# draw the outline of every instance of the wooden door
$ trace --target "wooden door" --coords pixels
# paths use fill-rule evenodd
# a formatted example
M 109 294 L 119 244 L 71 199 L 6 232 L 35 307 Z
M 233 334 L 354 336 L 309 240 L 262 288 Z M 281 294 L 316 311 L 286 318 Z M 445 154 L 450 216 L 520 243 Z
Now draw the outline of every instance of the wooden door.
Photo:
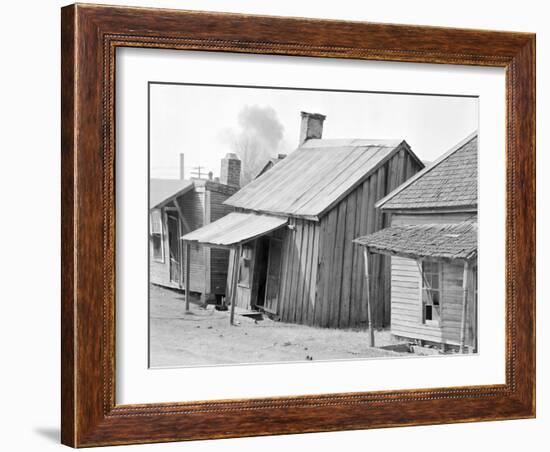
M 271 237 L 270 239 L 268 257 L 267 280 L 265 294 L 264 310 L 276 314 L 278 311 L 278 304 L 280 280 L 282 249 L 282 240 L 280 239 Z
M 169 213 L 167 215 L 167 224 L 169 248 L 170 270 L 170 281 L 180 285 L 181 281 L 181 264 L 182 260 L 180 242 L 180 237 L 179 222 L 178 217 Z

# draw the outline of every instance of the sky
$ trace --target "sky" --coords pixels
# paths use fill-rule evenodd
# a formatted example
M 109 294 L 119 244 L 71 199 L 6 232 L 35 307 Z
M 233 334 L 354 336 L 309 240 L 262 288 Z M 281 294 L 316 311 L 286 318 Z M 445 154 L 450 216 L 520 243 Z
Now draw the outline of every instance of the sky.
M 422 161 L 433 161 L 478 128 L 478 98 L 468 97 L 433 96 L 427 95 L 317 91 L 245 87 L 232 87 L 150 84 L 150 176 L 154 178 L 179 178 L 179 153 L 185 154 L 185 177 L 189 179 L 193 167 L 199 165 L 219 176 L 220 161 L 228 152 L 234 152 L 233 143 L 245 134 L 254 133 L 265 145 L 266 152 L 273 156 L 294 151 L 298 145 L 301 111 L 320 113 L 326 116 L 322 138 L 404 139 Z

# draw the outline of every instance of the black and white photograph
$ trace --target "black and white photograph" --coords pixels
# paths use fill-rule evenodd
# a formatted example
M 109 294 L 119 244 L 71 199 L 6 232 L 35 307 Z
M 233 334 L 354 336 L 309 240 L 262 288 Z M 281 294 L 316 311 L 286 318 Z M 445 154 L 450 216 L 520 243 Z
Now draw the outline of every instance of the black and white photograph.
M 473 95 L 458 95 L 329 90 L 268 86 L 209 85 L 151 81 L 148 85 L 149 213 L 149 367 L 154 368 L 390 358 L 448 356 L 478 353 L 477 259 L 478 255 L 478 98 Z

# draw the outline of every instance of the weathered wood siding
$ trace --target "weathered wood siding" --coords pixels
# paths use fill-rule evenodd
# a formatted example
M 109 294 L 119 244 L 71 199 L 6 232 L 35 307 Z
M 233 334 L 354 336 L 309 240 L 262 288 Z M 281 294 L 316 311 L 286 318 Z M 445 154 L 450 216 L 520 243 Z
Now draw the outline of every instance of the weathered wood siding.
M 180 207 L 191 230 L 194 230 L 203 226 L 204 222 L 205 197 L 203 190 L 193 190 L 178 199 Z M 205 285 L 205 269 L 204 248 L 202 245 L 194 244 L 189 248 L 191 253 L 190 260 L 191 264 L 190 269 L 190 291 L 203 293 Z
M 362 248 L 353 244 L 353 239 L 373 232 L 389 225 L 390 217 L 374 207 L 376 202 L 420 170 L 420 165 L 405 149 L 401 149 L 375 170 L 363 181 L 342 199 L 318 221 L 295 218 L 289 218 L 289 228 L 285 228 L 282 247 L 281 268 L 277 314 L 282 321 L 334 328 L 366 328 L 368 324 L 364 278 L 364 267 Z M 372 276 L 371 298 L 374 303 L 374 322 L 376 327 L 390 326 L 390 259 L 383 256 L 373 255 L 371 264 Z M 236 306 L 250 309 L 254 291 L 238 288 Z
M 211 289 L 212 293 L 217 294 L 226 294 L 226 289 L 227 274 L 229 262 L 229 250 L 214 248 L 207 248 L 210 254 L 210 267 Z M 210 222 L 216 221 L 234 210 L 232 207 L 222 204 L 230 195 L 230 193 L 223 191 L 209 190 L 210 212 Z
M 290 219 L 290 228 L 285 229 L 282 246 L 282 255 L 278 305 L 278 315 L 282 321 L 294 323 L 313 324 L 316 308 L 316 299 L 318 263 L 318 254 L 320 234 L 320 224 L 312 221 L 297 219 Z
M 392 225 L 415 224 L 453 224 L 462 222 L 468 220 L 476 219 L 477 215 L 468 212 L 444 213 L 432 212 L 434 213 L 412 214 L 393 214 L 391 222 Z
M 185 232 L 193 231 L 224 216 L 233 211 L 233 207 L 224 205 L 223 202 L 239 189 L 211 181 L 202 181 L 196 180 L 195 189 L 177 198 L 176 201 L 184 215 L 186 221 L 181 223 L 181 229 Z M 190 248 L 191 252 L 190 285 L 191 291 L 203 294 L 225 294 L 229 254 L 228 250 L 214 249 L 198 244 L 192 244 Z M 151 260 L 149 267 L 151 282 L 168 287 L 181 288 L 179 284 L 175 284 L 170 281 L 170 265 L 167 257 L 168 249 L 168 237 L 165 233 L 164 240 L 165 257 L 164 262 L 158 262 Z M 166 221 L 165 214 L 166 208 L 163 208 L 163 227 L 166 232 Z M 185 263 L 185 253 L 182 259 Z
M 439 326 L 428 325 L 423 322 L 422 287 L 422 280 L 418 265 L 415 260 L 392 256 L 392 287 L 391 291 L 392 303 L 392 309 L 391 330 L 394 335 L 407 338 L 418 339 L 438 343 L 460 345 L 460 332 L 462 312 L 463 282 L 463 274 L 464 268 L 462 263 L 444 263 L 442 268 L 441 319 Z M 473 345 L 477 299 L 473 288 L 477 275 L 475 271 L 471 271 L 469 278 L 472 283 L 469 287 L 468 298 L 467 334 L 466 339 L 467 345 Z
M 189 230 L 194 230 L 204 225 L 204 192 L 198 192 L 193 190 L 176 199 L 185 217 L 185 223 L 189 226 Z M 164 236 L 164 263 L 155 262 L 152 258 L 150 261 L 150 277 L 152 283 L 162 285 L 167 287 L 180 288 L 179 284 L 175 284 L 170 281 L 170 274 L 168 240 L 166 217 L 166 212 L 167 208 L 162 208 L 162 212 Z M 204 251 L 201 245 L 191 246 L 191 273 L 190 282 L 192 291 L 202 292 L 204 288 Z M 182 231 L 187 229 L 182 225 Z M 171 206 L 169 209 L 174 210 Z
M 272 237 L 285 241 L 288 233 L 287 228 L 281 228 L 246 244 L 251 247 L 252 252 L 251 265 L 251 278 L 249 287 L 237 283 L 236 306 L 248 310 L 256 307 L 256 304 L 263 305 L 264 300 L 260 298 L 258 294 L 259 288 L 260 272 L 263 272 L 263 276 L 267 278 L 267 254 L 269 247 L 269 239 Z M 233 262 L 234 250 L 229 251 L 229 263 L 227 273 L 227 287 L 231 287 L 233 272 Z M 280 307 L 281 280 L 279 280 L 279 285 L 278 289 L 279 294 L 278 307 Z M 231 295 L 228 292 L 227 296 Z
M 417 172 L 420 168 L 418 164 L 405 150 L 401 150 L 374 172 L 324 216 L 320 221 L 319 256 L 319 264 L 316 297 L 316 309 L 313 324 L 324 327 L 343 328 L 366 328 L 368 324 L 364 275 L 364 265 L 361 247 L 352 244 L 352 239 L 371 233 L 390 225 L 391 217 L 373 206 L 376 202 Z M 388 326 L 391 318 L 390 289 L 390 258 L 374 254 L 371 258 L 370 268 L 372 281 L 370 294 L 373 305 L 373 323 L 376 328 Z
M 164 257 L 163 261 L 153 259 L 153 242 L 150 236 L 149 239 L 149 274 L 150 282 L 156 284 L 175 288 L 179 288 L 179 284 L 175 284 L 170 281 L 170 270 L 169 247 L 166 218 L 166 213 L 165 209 L 161 209 L 161 216 L 163 232 L 163 244 L 162 242 Z
M 441 286 L 441 321 L 439 326 L 427 325 L 423 322 L 422 287 L 422 278 L 417 260 L 391 256 L 391 330 L 394 335 L 407 338 L 416 339 L 445 344 L 460 345 L 460 329 L 462 312 L 463 282 L 464 263 L 460 261 L 443 264 Z M 458 223 L 472 218 L 472 213 L 433 214 L 394 214 L 392 224 Z M 467 330 L 466 341 L 467 345 L 475 346 L 474 342 L 476 325 L 477 307 L 477 272 L 475 268 L 470 271 L 469 279 L 468 296 Z
M 240 308 L 249 310 L 252 306 L 252 292 L 250 287 L 245 287 L 241 285 L 237 284 L 236 289 L 236 300 L 235 305 Z M 228 288 L 232 288 L 232 279 L 234 275 L 233 270 L 234 256 L 235 250 L 230 250 L 229 254 L 229 258 L 227 278 L 227 282 L 226 284 Z M 255 247 L 255 242 L 248 243 L 253 247 L 252 253 L 254 257 Z M 231 293 L 227 290 L 226 296 L 229 302 L 231 297 Z M 253 273 L 253 268 L 251 270 Z M 254 259 L 251 260 L 254 262 Z

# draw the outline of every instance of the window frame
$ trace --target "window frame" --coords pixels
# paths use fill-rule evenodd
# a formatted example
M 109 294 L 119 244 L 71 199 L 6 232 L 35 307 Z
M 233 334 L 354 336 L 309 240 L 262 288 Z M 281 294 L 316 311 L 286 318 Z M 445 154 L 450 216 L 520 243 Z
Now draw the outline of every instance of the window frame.
M 164 226 L 164 214 L 163 209 L 151 209 L 149 214 L 150 224 L 150 232 L 149 234 L 152 245 L 152 249 L 151 256 L 152 261 L 160 263 L 165 263 L 165 249 L 164 243 L 165 239 Z M 153 232 L 153 225 L 154 219 L 153 212 L 158 212 L 159 214 L 158 218 L 160 226 L 160 232 Z M 158 237 L 160 241 L 160 257 L 155 255 L 155 238 Z
M 442 326 L 443 318 L 443 269 L 444 263 L 439 261 L 426 260 L 422 260 L 419 262 L 420 278 L 421 317 L 421 321 L 424 326 L 439 328 Z M 432 314 L 432 319 L 426 319 L 426 306 L 432 306 L 432 311 L 435 306 L 438 306 L 438 315 L 439 319 L 434 320 Z M 426 283 L 431 282 L 432 279 L 428 280 L 425 275 L 428 274 L 432 276 L 437 275 L 438 281 L 438 287 L 435 289 L 426 286 Z M 437 266 L 437 272 L 432 271 L 428 272 L 423 269 L 425 264 L 433 265 Z M 433 304 L 433 297 L 427 295 L 426 294 L 437 292 L 438 296 L 438 301 L 437 305 Z M 426 300 L 428 297 L 432 302 L 428 304 Z
M 243 244 L 238 250 L 239 254 L 239 264 L 237 282 L 237 286 L 245 288 L 250 289 L 252 280 L 253 270 L 253 258 L 255 246 L 251 244 Z M 248 277 L 247 281 L 242 281 L 242 271 L 244 267 L 244 262 L 248 262 Z M 245 254 L 249 252 L 246 250 L 250 250 L 250 257 L 245 257 Z

